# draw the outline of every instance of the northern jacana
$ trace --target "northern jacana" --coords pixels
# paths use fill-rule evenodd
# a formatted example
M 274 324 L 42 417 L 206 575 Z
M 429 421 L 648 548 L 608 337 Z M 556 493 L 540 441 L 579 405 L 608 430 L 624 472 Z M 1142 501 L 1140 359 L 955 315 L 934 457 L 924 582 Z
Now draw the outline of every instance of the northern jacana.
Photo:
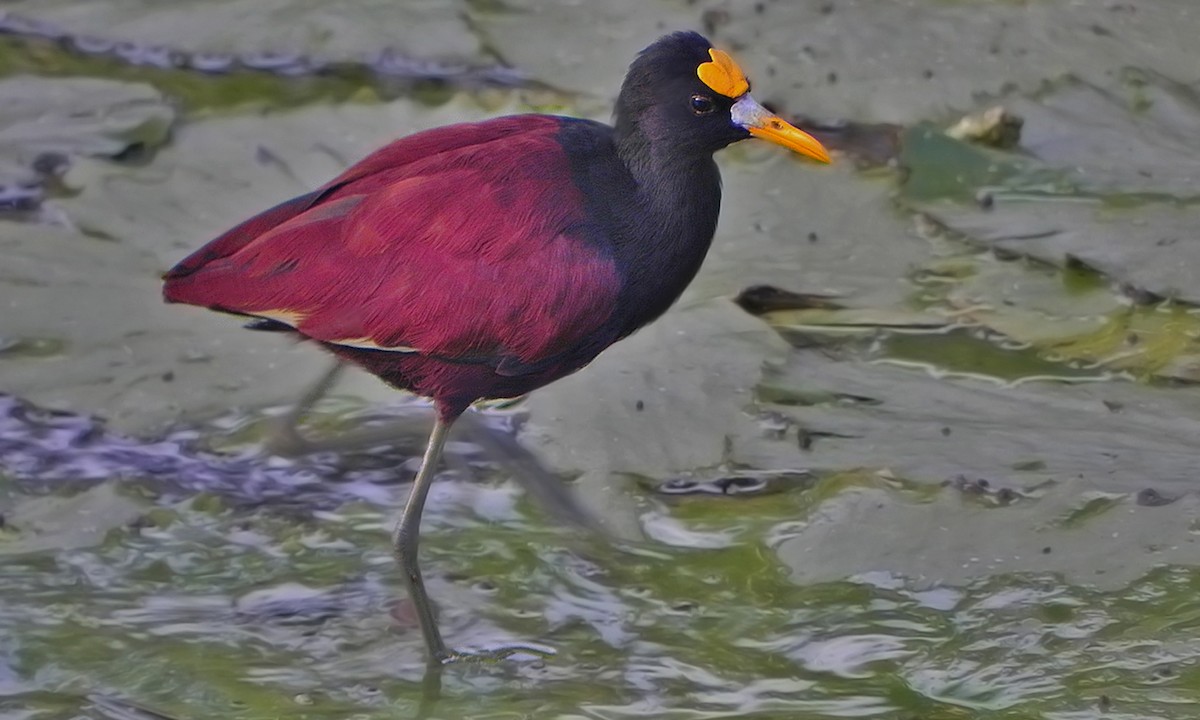
M 476 400 L 520 396 L 581 369 L 607 347 L 657 318 L 678 298 L 699 269 L 717 226 L 722 184 L 713 153 L 744 138 L 760 137 L 823 163 L 830 158 L 818 141 L 766 110 L 751 97 L 749 83 L 737 63 L 699 34 L 680 31 L 657 40 L 634 59 L 617 98 L 614 126 L 577 118 L 527 114 L 432 129 L 403 138 L 374 152 L 323 187 L 254 216 L 198 250 L 165 274 L 164 299 L 253 318 L 260 326 L 296 332 L 400 388 L 432 399 L 438 414 L 393 542 L 433 662 L 455 659 L 440 636 L 417 562 L 419 520 L 450 426 Z

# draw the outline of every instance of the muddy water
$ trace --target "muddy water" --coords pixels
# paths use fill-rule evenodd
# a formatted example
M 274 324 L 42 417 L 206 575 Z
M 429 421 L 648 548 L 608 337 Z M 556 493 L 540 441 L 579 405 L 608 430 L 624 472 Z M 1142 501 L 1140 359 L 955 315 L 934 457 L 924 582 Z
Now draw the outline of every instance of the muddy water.
M 756 3 L 362 2 L 332 13 L 318 2 L 5 2 L 0 23 L 0 644 L 0 718 L 409 717 L 448 718 L 1193 718 L 1200 695 L 1200 499 L 1195 490 L 1200 407 L 1199 274 L 1194 270 L 1200 96 L 1193 44 L 1200 18 L 1187 0 L 1121 3 L 902 2 Z M 727 193 L 721 227 L 705 270 L 676 309 L 578 374 L 486 420 L 567 481 L 603 533 L 564 524 L 514 482 L 520 464 L 461 433 L 431 498 L 422 553 L 448 641 L 464 650 L 522 642 L 554 654 L 426 674 L 412 614 L 393 574 L 386 536 L 415 466 L 427 413 L 361 374 L 348 376 L 304 424 L 321 449 L 299 457 L 274 457 L 263 445 L 283 409 L 326 365 L 317 352 L 226 319 L 158 304 L 157 273 L 245 214 L 315 186 L 385 139 L 426 127 L 534 109 L 604 118 L 628 58 L 666 28 L 701 28 L 745 59 L 759 96 L 788 114 L 815 118 L 841 145 L 844 161 L 820 171 L 746 143 L 721 155 Z M 999 102 L 1025 118 L 1022 142 L 1013 150 L 984 148 L 941 133 L 960 116 Z M 750 285 L 771 303 L 733 302 Z

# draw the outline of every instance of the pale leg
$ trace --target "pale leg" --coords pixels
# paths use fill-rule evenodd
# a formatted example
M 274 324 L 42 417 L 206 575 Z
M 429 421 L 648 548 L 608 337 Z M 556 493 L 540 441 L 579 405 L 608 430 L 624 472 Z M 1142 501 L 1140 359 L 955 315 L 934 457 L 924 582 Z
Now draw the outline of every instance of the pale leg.
M 422 512 L 431 485 L 434 479 L 446 437 L 453 420 L 444 421 L 439 416 L 431 432 L 421 466 L 415 478 L 403 513 L 393 532 L 393 551 L 402 571 L 421 628 L 431 662 L 442 663 L 451 657 L 441 637 L 430 601 L 422 580 L 418 562 L 419 534 Z
M 395 527 L 392 540 L 394 553 L 402 572 L 426 643 L 430 665 L 439 667 L 446 663 L 460 661 L 499 661 L 516 654 L 543 656 L 553 655 L 553 651 L 542 647 L 514 645 L 472 653 L 449 650 L 442 639 L 430 600 L 424 586 L 418 560 L 420 522 L 424 505 L 435 475 L 448 432 L 455 419 L 443 420 L 440 415 L 430 435 L 424 456 L 399 523 Z

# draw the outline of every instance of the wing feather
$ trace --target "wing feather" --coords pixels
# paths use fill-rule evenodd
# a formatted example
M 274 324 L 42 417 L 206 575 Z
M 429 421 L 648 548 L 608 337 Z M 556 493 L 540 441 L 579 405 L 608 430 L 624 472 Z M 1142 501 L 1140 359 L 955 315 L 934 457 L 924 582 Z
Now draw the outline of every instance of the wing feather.
M 284 204 L 238 226 L 188 258 L 167 275 L 166 299 L 287 323 L 314 340 L 360 348 L 412 352 L 463 362 L 485 362 L 516 375 L 584 342 L 610 317 L 620 282 L 610 253 L 591 240 L 582 197 L 571 181 L 570 166 L 555 138 L 556 120 L 539 116 L 519 116 L 482 123 L 444 128 L 405 138 L 372 154 L 320 190 Z

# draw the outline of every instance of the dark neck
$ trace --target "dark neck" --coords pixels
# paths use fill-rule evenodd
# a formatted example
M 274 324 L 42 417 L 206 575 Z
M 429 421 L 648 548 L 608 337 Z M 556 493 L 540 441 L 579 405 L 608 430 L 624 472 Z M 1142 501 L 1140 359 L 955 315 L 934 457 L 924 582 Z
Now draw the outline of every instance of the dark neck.
M 656 318 L 677 299 L 696 274 L 710 246 L 717 223 L 721 196 L 719 172 L 710 152 L 690 152 L 665 138 L 653 141 L 635 125 L 618 122 L 615 140 L 619 156 L 636 184 L 636 190 L 630 200 L 632 206 L 619 214 L 623 227 L 617 249 L 618 260 L 626 269 L 630 291 L 629 302 L 639 304 L 637 326 Z

